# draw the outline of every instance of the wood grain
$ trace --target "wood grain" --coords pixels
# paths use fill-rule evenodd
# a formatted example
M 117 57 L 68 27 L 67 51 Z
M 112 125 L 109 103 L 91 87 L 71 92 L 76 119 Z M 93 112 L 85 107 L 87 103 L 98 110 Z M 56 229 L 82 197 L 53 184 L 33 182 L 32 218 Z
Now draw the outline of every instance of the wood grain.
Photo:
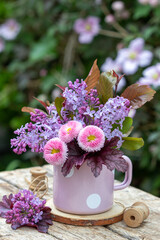
M 117 201 L 128 207 L 137 201 L 141 201 L 147 204 L 150 210 L 150 214 L 148 218 L 143 222 L 141 226 L 135 229 L 127 227 L 123 221 L 115 223 L 111 225 L 105 226 L 84 226 L 86 227 L 68 225 L 56 222 L 51 226 L 49 228 L 48 234 L 39 233 L 36 229 L 32 228 L 24 227 L 16 230 L 12 230 L 10 224 L 6 224 L 4 219 L 0 217 L 0 240 L 40 240 L 42 239 L 51 240 L 114 240 L 159 240 L 160 238 L 159 224 L 160 220 L 160 199 L 152 195 L 145 192 L 132 187 L 129 187 L 125 189 L 114 193 L 115 199 Z M 23 188 L 28 188 L 28 184 L 25 180 L 26 177 L 30 181 L 30 168 L 26 169 L 20 169 L 13 171 L 0 172 L 0 201 L 4 194 L 14 193 Z M 49 188 L 48 192 L 45 196 L 46 199 L 50 199 L 52 196 L 52 184 L 53 180 L 52 171 L 52 166 L 46 165 L 42 167 L 47 170 L 47 174 L 49 182 Z
M 47 206 L 49 206 L 52 210 L 52 216 L 54 221 L 62 223 L 69 224 L 77 226 L 102 226 L 115 223 L 121 221 L 123 218 L 124 206 L 120 203 L 114 203 L 113 207 L 109 210 L 106 212 L 100 214 L 90 215 L 82 215 L 70 214 L 60 211 L 57 209 L 55 207 L 53 203 L 53 199 L 51 199 L 47 201 Z

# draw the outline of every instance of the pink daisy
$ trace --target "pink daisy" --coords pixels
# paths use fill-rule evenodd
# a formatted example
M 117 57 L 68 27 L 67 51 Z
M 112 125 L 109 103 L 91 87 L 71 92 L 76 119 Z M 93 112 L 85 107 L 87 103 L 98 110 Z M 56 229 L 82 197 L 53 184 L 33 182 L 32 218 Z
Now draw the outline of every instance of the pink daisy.
M 80 147 L 84 150 L 88 152 L 98 151 L 104 146 L 105 138 L 104 132 L 98 127 L 97 126 L 89 125 L 81 130 L 78 136 L 78 143 Z
M 80 122 L 76 121 L 72 120 L 74 121 L 70 121 L 61 127 L 59 131 L 59 138 L 64 142 L 68 143 L 72 141 L 73 139 L 77 137 L 79 133 L 82 128 L 82 124 Z
M 44 157 L 47 162 L 53 165 L 59 165 L 63 164 L 66 160 L 67 156 L 67 145 L 62 141 L 58 138 L 53 138 L 48 141 L 44 147 Z

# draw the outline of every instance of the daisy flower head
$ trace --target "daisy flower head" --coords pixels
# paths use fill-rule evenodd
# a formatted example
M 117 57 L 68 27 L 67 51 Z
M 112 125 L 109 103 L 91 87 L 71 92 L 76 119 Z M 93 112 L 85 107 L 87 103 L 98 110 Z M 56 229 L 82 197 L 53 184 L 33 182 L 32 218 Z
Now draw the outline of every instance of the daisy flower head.
M 49 140 L 44 147 L 44 158 L 49 164 L 56 165 L 60 165 L 64 163 L 66 161 L 67 157 L 67 145 L 62 141 L 58 138 L 53 138 Z
M 98 127 L 93 125 L 88 125 L 90 126 L 87 126 L 81 130 L 78 136 L 78 143 L 81 148 L 86 151 L 89 152 L 99 151 L 104 145 L 105 140 L 105 136 L 103 131 Z
M 72 141 L 73 139 L 77 137 L 81 129 L 83 128 L 81 123 L 77 121 L 73 121 L 75 120 L 71 121 L 70 121 L 61 127 L 58 134 L 59 134 L 59 137 L 63 142 L 68 143 Z

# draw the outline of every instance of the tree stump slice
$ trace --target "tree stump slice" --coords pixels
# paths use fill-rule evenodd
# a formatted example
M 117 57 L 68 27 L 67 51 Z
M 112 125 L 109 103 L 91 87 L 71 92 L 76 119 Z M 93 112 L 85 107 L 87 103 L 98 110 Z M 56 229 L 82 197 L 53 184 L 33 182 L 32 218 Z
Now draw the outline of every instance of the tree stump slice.
M 123 213 L 125 208 L 124 205 L 118 202 L 114 202 L 113 207 L 109 210 L 103 213 L 92 215 L 79 215 L 66 213 L 59 210 L 55 208 L 53 201 L 53 199 L 51 199 L 47 201 L 46 206 L 50 207 L 52 210 L 51 209 L 52 218 L 54 221 L 71 225 L 82 226 L 99 226 L 112 224 L 121 221 L 123 218 Z

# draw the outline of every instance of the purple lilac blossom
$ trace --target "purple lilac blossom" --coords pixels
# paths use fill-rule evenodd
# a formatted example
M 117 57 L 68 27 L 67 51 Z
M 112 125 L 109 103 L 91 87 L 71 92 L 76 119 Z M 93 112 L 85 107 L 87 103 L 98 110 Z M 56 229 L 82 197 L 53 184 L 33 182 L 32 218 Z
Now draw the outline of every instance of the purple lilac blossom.
M 79 42 L 83 44 L 84 43 L 89 43 L 93 40 L 94 36 L 96 36 L 99 32 L 100 28 L 99 21 L 100 21 L 98 17 L 90 16 L 89 17 L 85 19 L 81 19 L 81 18 L 76 20 L 74 26 L 74 28 L 75 32 L 79 34 Z
M 113 70 L 119 75 L 121 75 L 121 65 L 117 62 L 111 58 L 109 56 L 105 61 L 101 67 L 101 70 L 105 72 L 108 72 Z M 118 85 L 117 91 L 120 92 L 126 84 L 126 81 L 124 77 L 120 80 L 120 81 Z
M 14 19 L 10 19 L 8 20 L 4 23 L 1 25 L 0 26 L 0 36 L 4 38 L 6 40 L 11 40 L 15 39 L 19 32 L 21 28 L 20 24 L 16 21 Z
M 51 210 L 52 209 L 46 206 L 45 207 L 46 201 L 47 200 L 42 200 L 40 199 L 29 190 L 21 190 L 16 194 L 15 195 L 11 194 L 7 197 L 5 194 L 3 197 L 1 202 L 0 200 L 0 217 L 6 218 L 6 223 L 10 223 L 13 230 L 15 230 L 20 227 L 25 226 L 36 227 L 39 232 L 47 233 L 49 226 L 53 224 L 52 221 Z
M 160 86 L 160 63 L 158 63 L 154 66 L 153 66 L 146 68 L 143 72 L 143 77 L 139 79 L 139 83 L 142 84 L 152 85 L 152 86 L 156 87 Z
M 41 220 L 42 220 L 43 210 L 43 208 L 46 202 L 46 200 L 41 200 L 33 194 L 34 193 L 28 190 L 21 190 L 16 194 L 15 194 L 11 200 L 13 205 L 13 208 L 10 210 L 6 212 L 5 216 L 7 223 L 18 224 L 22 226 L 23 225 L 29 224 L 33 225 Z
M 133 40 L 132 40 L 128 48 L 124 48 L 119 50 L 116 60 L 116 62 L 120 64 L 122 69 L 122 72 L 128 75 L 131 75 L 137 72 L 139 66 L 142 67 L 144 67 L 150 64 L 152 60 L 153 55 L 151 51 L 142 49 L 144 48 L 144 40 L 141 38 L 137 38 Z
M 18 135 L 16 138 L 11 139 L 11 146 L 16 154 L 21 154 L 22 152 L 26 152 L 26 148 L 29 147 L 32 152 L 43 152 L 44 147 L 48 140 L 58 136 L 58 132 L 61 126 L 67 122 L 71 120 L 76 120 L 80 122 L 85 126 L 89 124 L 98 125 L 100 121 L 94 120 L 93 116 L 95 111 L 99 110 L 102 106 L 99 101 L 98 94 L 96 89 L 92 89 L 88 94 L 86 90 L 87 85 L 82 79 L 81 83 L 78 79 L 73 83 L 68 81 L 68 85 L 63 93 L 63 97 L 65 97 L 65 101 L 61 110 L 62 120 L 59 116 L 54 105 L 50 105 L 47 109 L 48 110 L 48 114 L 35 108 L 35 113 L 30 113 L 31 117 L 30 118 L 32 122 L 28 123 L 15 131 L 14 133 Z
M 19 129 L 17 129 L 14 133 L 18 135 L 17 138 L 11 139 L 11 147 L 14 148 L 13 151 L 18 154 L 21 154 L 22 152 L 26 152 L 26 147 L 30 148 L 32 152 L 43 152 L 44 145 L 48 142 L 47 141 L 54 137 L 58 137 L 58 130 L 60 129 L 61 125 L 59 122 L 59 117 L 56 111 L 54 105 L 53 107 L 52 105 L 48 107 L 49 115 L 37 109 L 35 109 L 35 113 L 30 113 L 31 117 L 30 118 L 32 122 L 28 123 L 23 127 L 23 126 Z
M 129 112 L 131 108 L 129 105 L 130 105 L 130 101 L 129 100 L 118 96 L 114 98 L 110 98 L 100 110 L 95 114 L 95 118 L 101 119 L 100 120 L 101 124 L 100 126 L 104 132 L 107 139 L 110 140 L 115 137 L 119 137 L 120 139 L 118 143 L 117 142 L 117 147 L 120 148 L 123 142 L 122 137 L 123 137 L 123 133 L 119 130 L 123 128 L 123 122 L 128 115 Z M 116 126 L 114 130 L 113 128 L 113 124 L 117 124 L 117 128 Z

